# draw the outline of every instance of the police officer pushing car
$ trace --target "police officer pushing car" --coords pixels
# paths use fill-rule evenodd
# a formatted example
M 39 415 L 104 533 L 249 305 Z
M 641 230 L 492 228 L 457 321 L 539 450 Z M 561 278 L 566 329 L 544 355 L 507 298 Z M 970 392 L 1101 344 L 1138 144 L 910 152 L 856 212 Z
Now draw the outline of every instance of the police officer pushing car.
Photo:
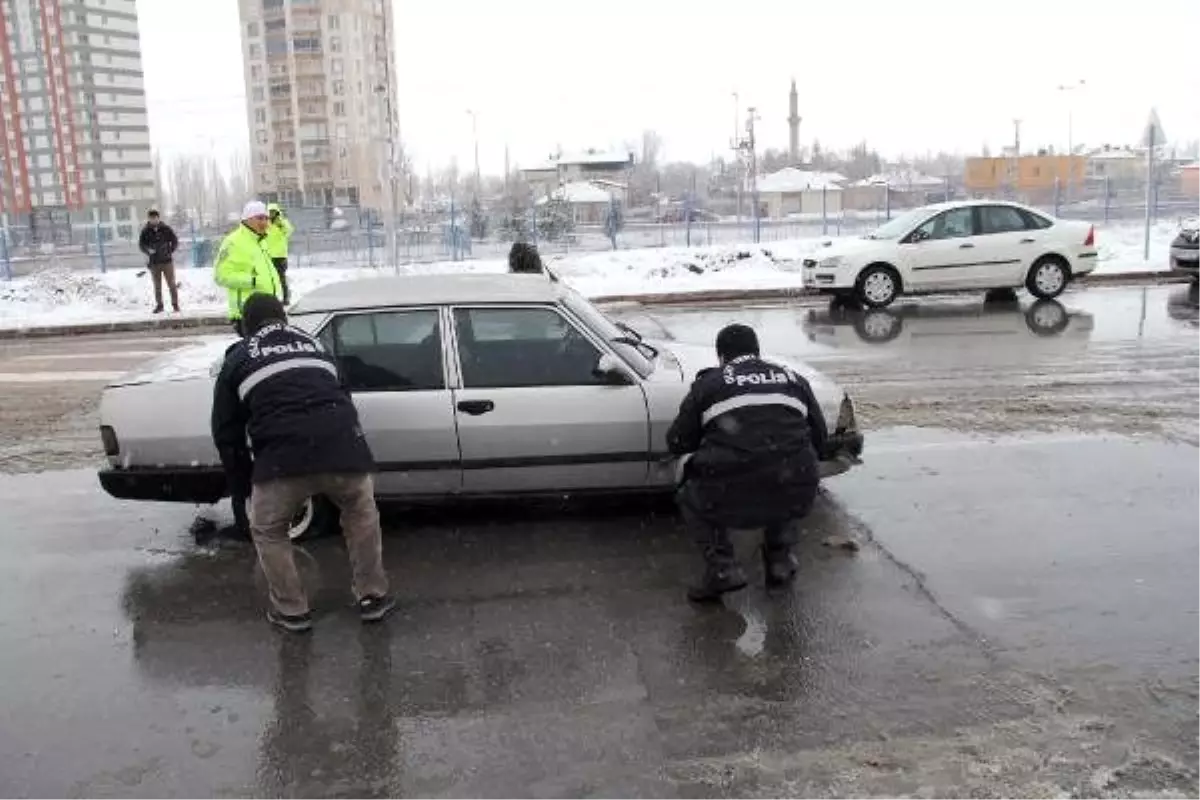
M 793 370 L 761 359 L 757 334 L 748 326 L 733 324 L 720 331 L 715 342 L 721 366 L 699 372 L 666 437 L 671 454 L 687 458 L 677 498 L 685 521 L 701 548 L 706 565 L 702 579 L 687 592 L 692 602 L 710 602 L 746 586 L 747 577 L 736 560 L 729 529 L 764 529 L 762 553 L 768 586 L 789 584 L 795 574 L 793 522 L 805 516 L 813 504 L 819 481 L 819 454 L 825 452 L 829 436 L 824 417 L 807 380 Z

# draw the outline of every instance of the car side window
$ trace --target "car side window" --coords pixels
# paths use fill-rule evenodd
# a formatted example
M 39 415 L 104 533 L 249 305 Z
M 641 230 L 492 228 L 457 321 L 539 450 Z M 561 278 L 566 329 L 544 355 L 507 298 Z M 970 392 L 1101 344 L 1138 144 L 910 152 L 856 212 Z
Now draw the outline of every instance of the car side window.
M 1052 224 L 1051 220 L 1038 214 L 1020 208 L 1019 212 L 1025 224 L 1026 230 L 1041 230 L 1049 228 Z
M 322 332 L 321 341 L 336 357 L 344 379 L 351 391 L 403 391 L 440 390 L 445 388 L 441 337 L 438 312 L 434 310 L 413 310 L 339 316 Z
M 1025 231 L 1027 227 L 1026 221 L 1018 210 L 1010 206 L 982 206 L 980 210 L 981 234 L 996 234 Z
M 918 228 L 922 238 L 935 240 L 959 238 L 975 235 L 973 207 L 967 207 L 952 209 L 941 213 Z
M 555 310 L 547 308 L 467 308 L 455 310 L 454 315 L 464 388 L 516 388 L 521 387 L 597 385 L 605 382 L 594 373 L 601 354 L 597 347 Z

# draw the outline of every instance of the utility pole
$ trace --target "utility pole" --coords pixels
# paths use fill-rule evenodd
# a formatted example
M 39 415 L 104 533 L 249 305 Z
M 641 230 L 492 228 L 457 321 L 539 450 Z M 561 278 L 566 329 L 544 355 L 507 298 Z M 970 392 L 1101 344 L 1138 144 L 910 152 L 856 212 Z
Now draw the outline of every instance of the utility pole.
M 1020 128 L 1023 121 L 1019 119 L 1013 119 L 1014 135 L 1012 158 L 1009 168 L 1009 179 L 1015 196 L 1019 190 L 1020 186 L 1020 159 L 1021 155 L 1020 134 Z
M 757 165 L 755 127 L 755 122 L 759 117 L 754 107 L 749 107 L 746 122 L 746 136 L 742 138 L 736 138 L 731 144 L 738 156 L 739 165 L 744 159 L 748 166 L 748 178 L 751 182 L 752 204 L 752 217 L 754 221 L 754 232 L 755 242 L 759 242 L 760 232 L 759 204 L 757 180 Z M 740 218 L 742 185 L 739 181 L 739 224 Z
M 386 159 L 381 175 L 381 189 L 385 189 L 387 197 L 387 215 L 385 226 L 389 254 L 394 271 L 399 274 L 397 223 L 396 219 L 398 206 L 397 187 L 397 124 L 392 101 L 393 93 L 391 64 L 392 54 L 388 50 L 391 44 L 390 27 L 390 3 L 382 3 L 383 25 L 383 39 L 385 50 L 382 54 L 383 58 L 384 81 L 382 85 L 376 87 L 376 92 L 381 94 L 382 103 L 386 121 Z
M 737 226 L 740 230 L 743 201 L 743 178 L 741 150 L 739 145 L 740 111 L 739 94 L 735 90 L 732 94 L 735 108 L 733 135 L 730 146 L 735 152 L 735 169 L 737 206 L 736 211 Z
M 509 184 L 510 178 L 510 157 L 508 144 L 506 142 L 504 157 L 504 194 L 506 199 L 508 198 L 510 190 Z

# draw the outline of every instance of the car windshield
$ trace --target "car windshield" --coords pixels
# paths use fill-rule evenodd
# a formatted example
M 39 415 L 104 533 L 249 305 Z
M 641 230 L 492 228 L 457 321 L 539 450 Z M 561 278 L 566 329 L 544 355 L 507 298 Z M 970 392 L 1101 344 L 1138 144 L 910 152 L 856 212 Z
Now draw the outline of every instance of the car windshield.
M 897 239 L 905 235 L 918 225 L 925 221 L 935 211 L 930 207 L 921 207 L 907 212 L 889 221 L 864 238 L 875 240 L 892 240 Z
M 602 337 L 643 377 L 649 376 L 654 370 L 654 361 L 658 354 L 658 350 L 643 341 L 641 334 L 630 327 L 611 320 L 573 289 L 563 286 L 563 304 L 593 331 Z

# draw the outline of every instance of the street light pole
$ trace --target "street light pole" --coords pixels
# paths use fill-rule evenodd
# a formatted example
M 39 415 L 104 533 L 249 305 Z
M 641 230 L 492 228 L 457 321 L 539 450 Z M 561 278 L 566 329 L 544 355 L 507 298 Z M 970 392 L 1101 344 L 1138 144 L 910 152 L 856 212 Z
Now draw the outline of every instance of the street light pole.
M 1068 167 L 1066 187 L 1066 194 L 1067 204 L 1071 202 L 1072 193 L 1074 144 L 1073 139 L 1073 103 L 1070 94 L 1086 85 L 1086 81 L 1081 79 L 1074 83 L 1058 85 L 1057 90 L 1067 95 L 1068 125 L 1068 147 L 1067 151 L 1068 159 L 1067 163 Z
M 472 122 L 472 130 L 474 149 L 475 189 L 475 195 L 477 199 L 481 191 L 481 178 L 479 156 L 479 148 L 477 128 L 477 113 L 473 110 L 468 108 L 467 113 L 471 116 Z
M 740 105 L 738 92 L 734 91 L 732 95 L 735 107 L 733 138 L 731 144 L 735 153 L 735 169 L 737 181 L 737 189 L 736 194 L 737 202 L 736 213 L 737 227 L 739 231 L 742 216 L 743 194 L 742 157 L 740 145 Z

